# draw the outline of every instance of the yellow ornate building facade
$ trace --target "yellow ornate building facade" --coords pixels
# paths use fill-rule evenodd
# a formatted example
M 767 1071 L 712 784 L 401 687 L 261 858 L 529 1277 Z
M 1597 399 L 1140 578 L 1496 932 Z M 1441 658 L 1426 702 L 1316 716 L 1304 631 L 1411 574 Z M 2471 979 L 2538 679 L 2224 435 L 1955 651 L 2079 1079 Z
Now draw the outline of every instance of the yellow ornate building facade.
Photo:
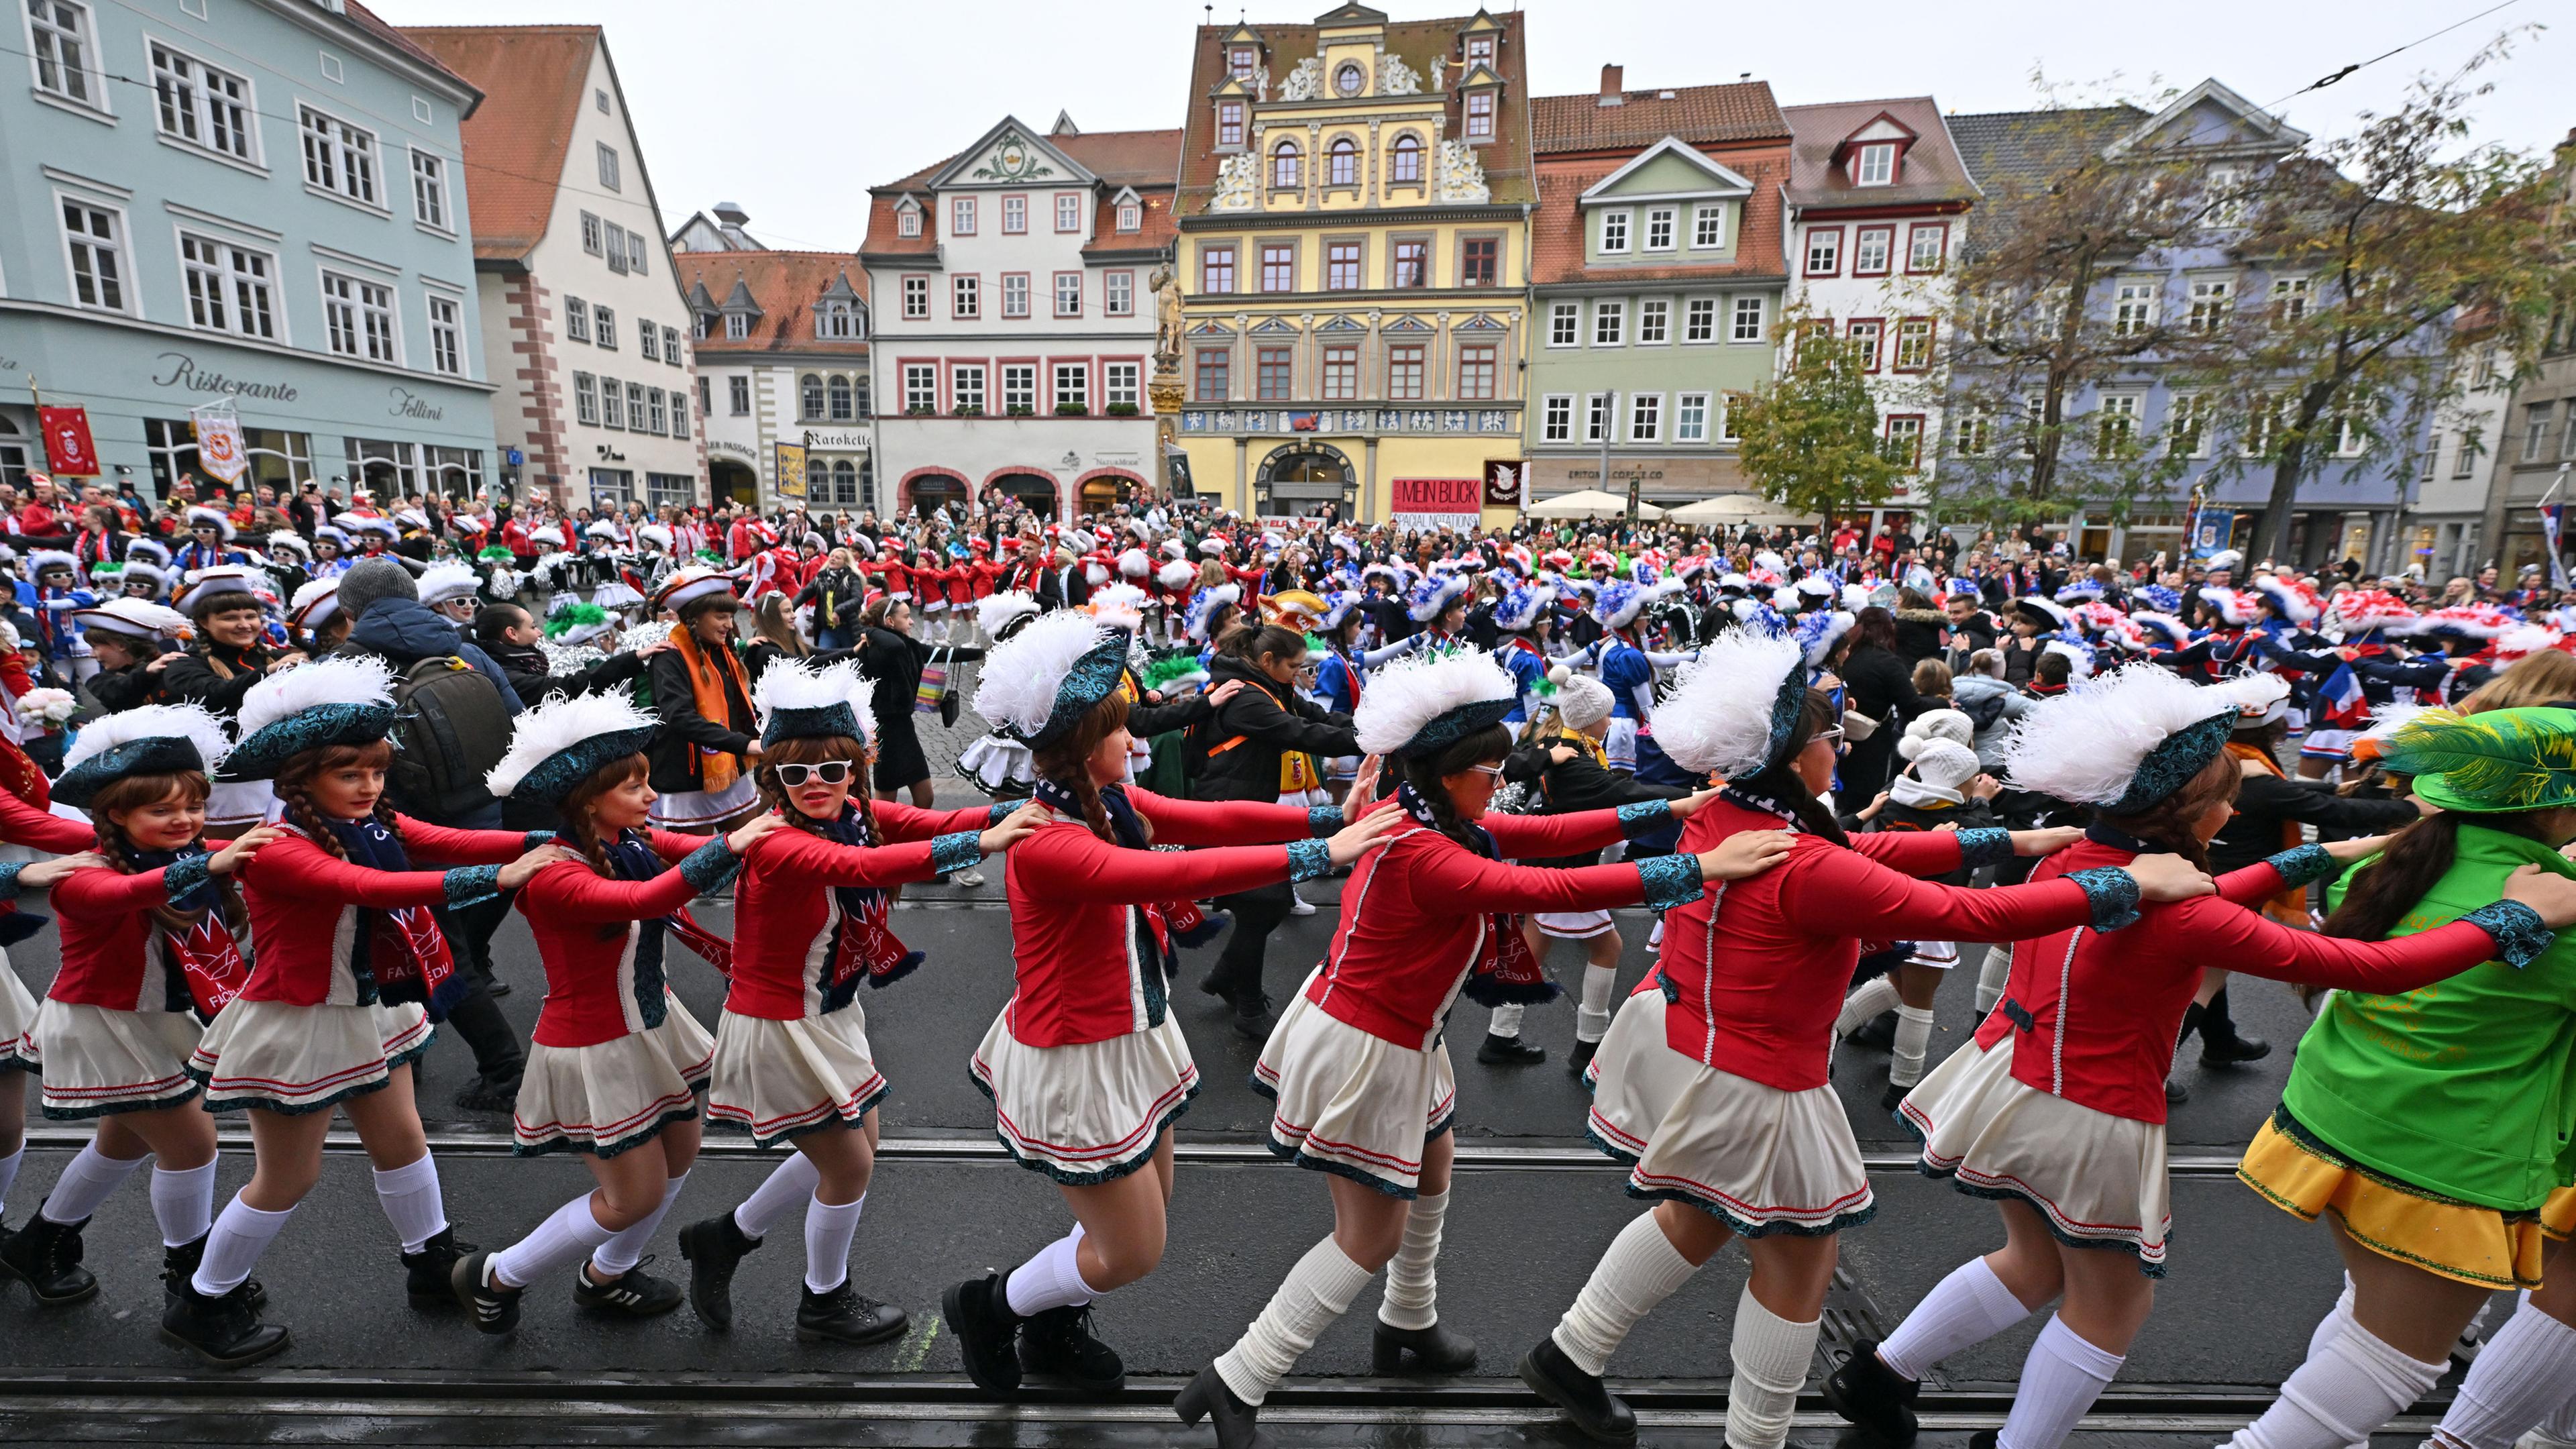
M 1334 505 L 1345 520 L 1473 516 L 1487 460 L 1519 458 L 1523 428 L 1528 222 L 1535 196 L 1521 14 L 1391 23 L 1383 13 L 1353 2 L 1303 24 L 1198 28 L 1182 160 L 1178 255 L 1185 321 L 1179 434 L 1195 489 L 1247 514 L 1314 514 Z

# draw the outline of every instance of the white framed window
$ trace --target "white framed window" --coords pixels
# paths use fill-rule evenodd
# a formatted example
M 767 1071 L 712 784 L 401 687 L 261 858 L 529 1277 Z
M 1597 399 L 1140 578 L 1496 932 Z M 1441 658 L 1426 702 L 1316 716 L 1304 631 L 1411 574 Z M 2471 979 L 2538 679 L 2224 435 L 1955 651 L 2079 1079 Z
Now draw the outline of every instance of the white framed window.
M 2233 307 L 2234 287 L 2233 278 L 2221 276 L 2191 277 L 2188 287 L 2187 329 L 2196 334 L 2213 335 L 2224 329 Z
M 668 430 L 666 392 L 660 388 L 648 388 L 643 391 L 647 412 L 646 431 L 656 435 L 665 435 Z
M 1467 95 L 1465 102 L 1464 135 L 1471 139 L 1484 139 L 1494 136 L 1496 94 L 1490 90 L 1480 90 Z
M 659 335 L 656 326 L 648 321 L 638 321 L 637 327 L 640 355 L 647 361 L 661 361 L 659 349 Z
M 986 368 L 980 364 L 958 364 L 952 367 L 950 400 L 952 413 L 982 413 L 986 403 Z
M 203 235 L 183 231 L 179 234 L 180 252 L 193 327 L 276 341 L 277 310 L 273 293 L 276 263 L 272 255 Z
M 1766 328 L 1766 303 L 1761 295 L 1735 297 L 1733 305 L 1730 340 L 1739 343 L 1763 341 Z
M 128 294 L 129 267 L 126 252 L 125 219 L 120 211 L 68 197 L 61 199 L 61 214 L 74 302 L 82 306 L 117 312 L 133 311 Z
M 1738 429 L 1736 407 L 1741 395 L 1728 392 L 1721 397 L 1722 408 L 1719 426 L 1719 442 L 1724 443 L 1734 443 L 1740 441 L 1740 434 Z
M 445 161 L 438 155 L 415 148 L 410 151 L 413 196 L 416 222 L 443 231 L 450 230 Z
M 1855 229 L 1852 272 L 1854 276 L 1885 275 L 1890 270 L 1894 230 L 1892 226 L 1864 226 Z
M 902 315 L 908 319 L 926 319 L 929 315 L 929 282 L 926 277 L 909 276 L 902 279 Z
M 1120 233 L 1132 233 L 1141 230 L 1141 204 L 1131 201 L 1122 203 L 1117 207 L 1116 227 Z
M 2112 330 L 2115 336 L 2142 335 L 2155 325 L 2158 282 L 2153 278 L 2121 278 L 2115 282 Z
M 682 364 L 684 360 L 677 328 L 667 325 L 660 328 L 662 343 L 663 360 L 667 365 L 677 366 Z
M 1908 235 L 1908 271 L 1912 273 L 1939 272 L 1944 265 L 1948 227 L 1943 224 L 1915 224 L 1910 227 Z
M 645 232 L 629 230 L 627 237 L 627 260 L 629 271 L 638 276 L 648 274 L 648 254 Z
M 1920 464 L 1925 418 L 1918 414 L 1892 416 L 1887 419 L 1884 444 L 1885 456 L 1909 468 Z
M 609 191 L 616 192 L 622 190 L 620 157 L 618 151 L 604 142 L 596 145 L 598 181 L 600 185 Z
M 627 426 L 623 385 L 613 379 L 602 377 L 600 383 L 602 417 L 600 425 L 606 428 L 622 430 Z
M 1002 290 L 1002 315 L 1006 318 L 1024 318 L 1029 316 L 1029 293 L 1030 279 L 1026 273 L 1004 273 L 1000 279 Z
M 1619 300 L 1603 299 L 1594 303 L 1594 328 L 1592 341 L 1594 346 L 1621 346 L 1625 340 L 1625 303 Z
M 970 196 L 952 197 L 950 233 L 954 236 L 975 235 L 977 217 L 976 198 Z
M 2230 228 L 2242 225 L 2246 214 L 2245 175 L 2241 168 L 2233 165 L 2212 166 L 2207 177 L 2205 218 L 2211 227 Z
M 591 340 L 589 305 L 581 298 L 567 296 L 564 301 L 565 334 L 568 339 L 587 343 Z
M 307 105 L 298 109 L 305 179 L 309 186 L 372 207 L 381 208 L 377 175 L 377 144 L 373 133 Z
M 728 411 L 731 416 L 748 416 L 750 412 L 750 378 L 745 375 L 733 375 L 728 377 Z
M 573 376 L 574 395 L 577 423 L 597 427 L 600 423 L 599 397 L 596 376 L 586 372 L 575 372 Z
M 2284 276 L 2273 279 L 2270 296 L 2273 316 L 2278 324 L 2294 324 L 2306 318 L 2312 302 L 2314 280 L 2307 276 Z M 2492 380 L 2493 372 L 2492 352 L 2481 365 L 2481 385 Z
M 1884 323 L 1880 318 L 1852 319 L 1847 325 L 1846 338 L 1851 351 L 1859 358 L 1863 371 L 1875 373 L 1881 369 L 1883 358 Z
M 1723 204 L 1701 204 L 1694 208 L 1693 217 L 1692 248 L 1702 250 L 1723 248 L 1726 244 L 1726 228 L 1727 210 Z
M 1021 195 L 1007 195 L 1001 198 L 1001 229 L 1004 235 L 1023 235 L 1027 229 L 1027 198 Z
M 1678 210 L 1675 206 L 1662 205 L 1647 208 L 1646 215 L 1644 249 L 1648 251 L 1668 251 L 1675 248 L 1677 237 Z
M 630 382 L 625 384 L 628 426 L 636 432 L 647 431 L 647 390 L 642 383 Z
M 1893 184 L 1895 178 L 1897 146 L 1892 142 L 1877 142 L 1858 147 L 1853 164 L 1853 185 L 1863 187 L 1887 186 Z
M 1639 305 L 1637 332 L 1637 342 L 1642 345 L 1665 344 L 1669 339 L 1669 319 L 1671 303 L 1664 299 L 1642 300 Z
M 799 422 L 818 422 L 824 419 L 826 390 L 824 380 L 819 374 L 807 373 L 799 377 Z
M 690 421 L 689 400 L 685 390 L 673 389 L 668 394 L 670 414 L 670 424 L 669 437 L 687 439 L 693 436 Z
M 1554 394 L 1542 398 L 1542 441 L 1549 443 L 1571 442 L 1573 398 L 1566 394 Z
M 1112 271 L 1104 274 L 1105 308 L 1107 315 L 1120 317 L 1133 315 L 1134 300 L 1133 273 L 1126 271 Z
M 1598 251 L 1604 254 L 1625 254 L 1630 248 L 1631 214 L 1628 210 L 1604 210 L 1601 215 Z
M 1005 411 L 1031 415 L 1035 411 L 1037 370 L 1034 364 L 1005 364 L 1001 369 L 1002 395 Z
M 1715 322 L 1717 311 L 1717 298 L 1690 298 L 1686 305 L 1684 341 L 1691 343 L 1708 343 L 1715 341 Z
M 392 286 L 325 269 L 320 274 L 329 350 L 337 354 L 382 363 L 396 363 L 400 360 Z
M 1580 303 L 1572 301 L 1556 301 L 1551 304 L 1550 316 L 1549 347 L 1572 347 L 1580 344 Z
M 1677 443 L 1702 443 L 1707 441 L 1711 394 L 1706 392 L 1682 392 L 1675 396 L 1673 441 Z
M 2105 394 L 2101 397 L 2094 427 L 2095 452 L 2102 457 L 2128 457 L 2136 452 L 2140 399 L 2136 394 Z
M 959 320 L 974 320 L 980 318 L 980 277 L 971 274 L 952 277 L 952 316 Z
M 2458 437 L 2451 475 L 2455 479 L 2469 478 L 2475 474 L 2478 452 L 2475 433 L 2463 431 Z M 2438 439 L 2432 451 L 2438 453 Z
M 896 221 L 898 237 L 913 238 L 920 236 L 921 215 L 918 207 L 907 201 L 898 207 Z
M 1059 409 L 1069 406 L 1088 407 L 1089 368 L 1087 362 L 1057 363 L 1053 368 L 1054 400 Z
M 1061 318 L 1079 317 L 1082 313 L 1083 273 L 1076 271 L 1056 272 L 1053 279 L 1054 316 Z
M 1934 334 L 1934 320 L 1929 318 L 1906 318 L 1898 322 L 1891 366 L 1897 372 L 1919 372 L 1930 367 Z
M 1980 409 L 1964 408 L 1955 413 L 1953 427 L 1953 451 L 1961 457 L 1983 457 L 1991 444 L 1991 417 Z
M 602 253 L 602 221 L 596 214 L 584 211 L 579 216 L 582 248 L 585 253 L 596 256 Z
M 937 401 L 936 367 L 930 364 L 906 364 L 903 369 L 906 412 L 926 413 L 935 409 Z
M 2276 445 L 2282 404 L 2268 395 L 2258 394 L 2252 401 L 2239 441 L 2240 455 L 2251 458 L 2266 455 Z M 2538 411 L 2544 414 L 2544 427 L 2546 408 L 2545 404 Z M 2528 445 L 2525 454 L 2530 457 Z
M 1662 395 L 1658 393 L 1639 393 L 1631 395 L 1628 441 L 1632 443 L 1652 443 L 1661 441 Z
M 603 223 L 605 260 L 610 273 L 622 275 L 628 271 L 628 259 L 627 234 L 625 228 L 615 223 Z
M 157 127 L 162 135 L 255 165 L 256 132 L 250 118 L 256 106 L 248 79 L 210 65 L 155 40 L 149 47 L 155 89 Z
M 1059 193 L 1054 196 L 1055 230 L 1060 233 L 1078 232 L 1080 224 L 1080 199 L 1078 193 Z
M 2191 458 L 2206 458 L 2210 453 L 2207 402 L 2201 394 L 2194 392 L 2175 392 L 2169 400 L 2165 424 L 2165 445 L 2171 455 Z
M 618 347 L 615 311 L 603 305 L 594 305 L 593 310 L 595 341 L 599 347 L 613 351 Z
M 728 340 L 746 340 L 749 335 L 750 318 L 748 313 L 734 312 L 725 315 L 725 335 Z
M 1842 231 L 1841 227 L 1812 228 L 1807 232 L 1804 271 L 1806 276 L 1826 276 L 1839 274 L 1840 266 Z
M 1104 402 L 1109 407 L 1138 407 L 1141 403 L 1140 364 L 1133 362 L 1108 362 L 1103 366 Z
M 1608 394 L 1594 393 L 1586 397 L 1586 422 L 1583 442 L 1598 443 L 1604 440 L 1609 427 L 1610 398 Z
M 96 110 L 108 110 L 103 81 L 99 73 L 90 7 L 70 0 L 27 0 L 28 32 L 36 88 L 43 93 Z

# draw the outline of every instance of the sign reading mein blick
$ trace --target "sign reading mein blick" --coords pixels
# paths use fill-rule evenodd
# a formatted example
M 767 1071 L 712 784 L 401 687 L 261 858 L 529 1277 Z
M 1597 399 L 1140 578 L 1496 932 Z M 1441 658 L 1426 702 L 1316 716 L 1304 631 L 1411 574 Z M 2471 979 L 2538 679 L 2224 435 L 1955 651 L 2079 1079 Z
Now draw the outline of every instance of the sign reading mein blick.
M 1391 483 L 1391 514 L 1397 527 L 1418 530 L 1452 529 L 1468 531 L 1480 525 L 1483 482 L 1478 478 L 1396 478 Z

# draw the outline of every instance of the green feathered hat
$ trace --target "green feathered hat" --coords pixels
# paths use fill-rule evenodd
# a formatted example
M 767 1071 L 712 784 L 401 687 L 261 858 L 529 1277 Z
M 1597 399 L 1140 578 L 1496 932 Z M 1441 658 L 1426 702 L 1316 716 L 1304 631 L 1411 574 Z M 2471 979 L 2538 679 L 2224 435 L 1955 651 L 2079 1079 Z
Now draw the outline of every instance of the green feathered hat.
M 510 562 L 515 557 L 508 548 L 496 545 L 482 549 L 475 557 L 479 560 L 487 562 Z
M 2415 718 L 2397 731 L 2383 746 L 2382 768 L 2389 773 L 2413 776 L 2416 794 L 2443 809 L 2468 813 L 2506 813 L 2576 806 L 2576 709 L 2536 707 L 2488 711 L 2462 717 L 2438 711 Z

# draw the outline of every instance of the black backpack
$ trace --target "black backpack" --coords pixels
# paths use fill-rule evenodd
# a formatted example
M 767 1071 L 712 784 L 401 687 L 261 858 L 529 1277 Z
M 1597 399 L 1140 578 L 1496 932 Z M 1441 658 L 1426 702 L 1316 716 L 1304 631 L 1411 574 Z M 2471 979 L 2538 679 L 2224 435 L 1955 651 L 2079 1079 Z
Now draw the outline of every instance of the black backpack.
M 420 659 L 401 671 L 391 688 L 397 711 L 390 735 L 395 751 L 389 775 L 393 794 L 408 812 L 436 823 L 451 823 L 489 806 L 493 800 L 484 781 L 505 753 L 513 727 L 498 687 L 459 656 L 434 656 Z

